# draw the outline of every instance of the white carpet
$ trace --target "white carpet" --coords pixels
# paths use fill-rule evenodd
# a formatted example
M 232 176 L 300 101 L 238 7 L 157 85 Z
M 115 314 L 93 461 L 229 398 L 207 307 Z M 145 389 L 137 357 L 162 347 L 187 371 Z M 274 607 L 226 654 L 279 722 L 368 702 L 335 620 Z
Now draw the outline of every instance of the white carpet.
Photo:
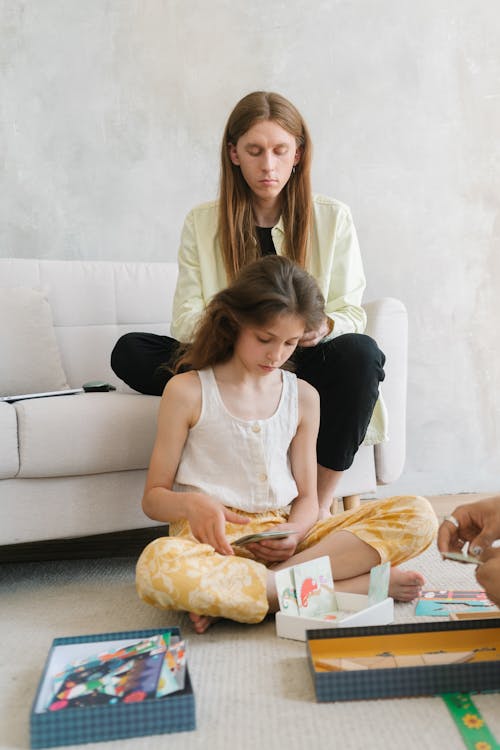
M 29 748 L 29 711 L 49 648 L 54 637 L 178 625 L 189 642 L 189 666 L 196 697 L 197 731 L 140 738 L 110 743 L 121 750 L 152 750 L 167 747 L 171 750 L 247 750 L 336 748 L 340 750 L 393 749 L 418 750 L 432 749 L 461 750 L 464 745 L 441 699 L 431 697 L 406 699 L 317 704 L 305 656 L 305 644 L 276 638 L 272 618 L 257 626 L 245 626 L 221 621 L 202 637 L 192 632 L 187 616 L 155 610 L 139 601 L 134 590 L 134 560 L 127 558 L 0 565 L 0 655 L 0 749 Z M 471 567 L 449 562 L 443 563 L 434 548 L 405 566 L 421 570 L 427 579 L 427 588 L 477 588 Z M 474 697 L 495 736 L 500 740 L 500 693 Z M 414 604 L 397 604 L 396 621 L 425 621 L 414 616 Z M 101 749 L 104 743 L 81 747 Z

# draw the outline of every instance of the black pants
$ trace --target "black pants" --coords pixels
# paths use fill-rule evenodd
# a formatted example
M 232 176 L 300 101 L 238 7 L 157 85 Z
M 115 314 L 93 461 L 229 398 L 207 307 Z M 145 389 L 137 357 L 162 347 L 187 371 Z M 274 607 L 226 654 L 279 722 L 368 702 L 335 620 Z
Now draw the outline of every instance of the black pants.
M 313 347 L 297 349 L 294 355 L 295 370 L 298 377 L 304 379 L 316 388 L 320 395 L 321 413 L 317 449 L 318 464 L 339 471 L 349 468 L 356 452 L 363 440 L 378 396 L 379 384 L 385 377 L 384 370 L 385 356 L 372 338 L 363 334 L 345 334 Z M 172 377 L 171 372 L 163 366 L 174 359 L 178 348 L 178 342 L 170 337 L 146 333 L 130 333 L 121 337 L 116 344 L 111 355 L 111 366 L 117 376 L 135 390 L 149 395 L 161 395 L 166 382 Z

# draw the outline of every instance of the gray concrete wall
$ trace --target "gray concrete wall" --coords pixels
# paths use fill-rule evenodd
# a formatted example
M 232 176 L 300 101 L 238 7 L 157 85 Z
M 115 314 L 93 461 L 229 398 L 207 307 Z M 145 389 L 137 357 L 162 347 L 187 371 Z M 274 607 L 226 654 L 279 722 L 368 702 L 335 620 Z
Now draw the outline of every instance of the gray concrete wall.
M 174 260 L 183 216 L 192 205 L 216 195 L 219 141 L 228 112 L 242 95 L 257 88 L 278 90 L 293 100 L 306 116 L 315 143 L 314 188 L 350 204 L 358 227 L 369 282 L 366 299 L 392 294 L 407 303 L 410 319 L 408 454 L 405 474 L 391 490 L 427 493 L 500 489 L 500 306 L 496 298 L 500 288 L 500 52 L 500 15 L 496 0 L 328 0 L 252 0 L 84 0 L 0 0 L 0 254 L 5 257 Z

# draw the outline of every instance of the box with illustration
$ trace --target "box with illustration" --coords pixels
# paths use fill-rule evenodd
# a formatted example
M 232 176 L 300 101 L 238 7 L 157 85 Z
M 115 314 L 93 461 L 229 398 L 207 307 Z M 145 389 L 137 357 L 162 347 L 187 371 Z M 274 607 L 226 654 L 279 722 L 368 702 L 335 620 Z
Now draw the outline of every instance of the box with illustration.
M 32 707 L 30 722 L 31 748 L 39 748 L 60 746 L 190 730 L 195 729 L 195 700 L 186 661 L 186 646 L 177 627 L 58 638 L 53 641 Z
M 336 591 L 332 575 L 330 560 L 327 555 L 276 572 L 275 578 L 280 609 L 276 614 L 276 633 L 281 637 L 305 641 L 307 629 L 329 628 L 388 624 L 394 620 L 394 609 L 393 600 L 388 595 L 390 564 L 386 563 L 372 568 L 368 595 Z
M 307 631 L 307 655 L 318 702 L 404 697 L 449 693 L 500 690 L 500 619 L 399 624 L 369 627 Z

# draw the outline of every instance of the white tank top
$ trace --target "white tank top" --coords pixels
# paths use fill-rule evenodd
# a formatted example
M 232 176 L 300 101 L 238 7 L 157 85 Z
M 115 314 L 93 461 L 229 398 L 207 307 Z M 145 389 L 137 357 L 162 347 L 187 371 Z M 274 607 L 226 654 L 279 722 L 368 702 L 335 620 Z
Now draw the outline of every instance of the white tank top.
M 231 415 L 223 403 L 212 368 L 198 371 L 202 390 L 202 405 L 199 420 L 189 431 L 178 468 L 173 489 L 179 491 L 200 491 L 220 500 L 224 505 L 254 513 L 287 506 L 297 495 L 297 486 L 292 475 L 288 449 L 297 429 L 298 421 L 298 388 L 295 374 L 282 370 L 282 390 L 278 407 L 272 416 L 266 419 L 246 420 Z

